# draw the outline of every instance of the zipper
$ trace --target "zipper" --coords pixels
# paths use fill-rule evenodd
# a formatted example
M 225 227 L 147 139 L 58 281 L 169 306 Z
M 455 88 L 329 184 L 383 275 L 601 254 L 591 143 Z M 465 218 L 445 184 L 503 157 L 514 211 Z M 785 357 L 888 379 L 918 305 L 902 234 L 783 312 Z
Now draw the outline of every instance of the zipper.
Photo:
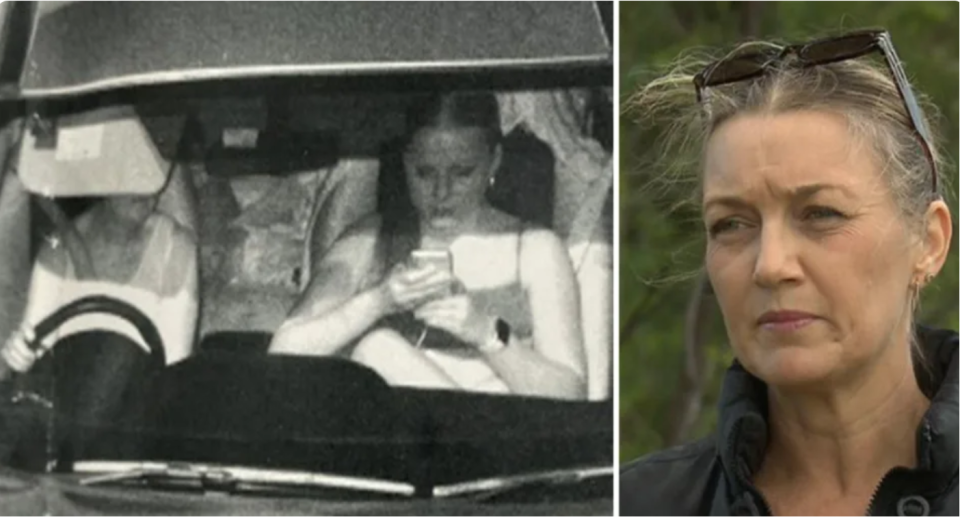
M 901 494 L 905 493 L 926 499 L 929 503 L 949 492 L 956 482 L 956 476 L 945 478 L 929 471 L 919 471 L 902 467 L 898 467 L 889 471 L 887 475 L 883 478 L 872 496 L 866 515 L 871 516 L 876 514 L 885 515 L 883 507 L 896 501 L 883 501 L 884 490 L 891 484 L 900 483 L 909 490 L 897 491 Z M 915 492 L 909 488 L 923 487 Z
M 873 516 L 876 509 L 875 507 L 876 501 L 881 492 L 884 485 L 891 476 L 895 469 L 888 472 L 881 480 L 876 487 L 869 501 L 865 516 L 869 517 Z
M 883 493 L 885 486 L 893 483 L 892 479 L 896 479 L 901 482 L 908 479 L 913 482 L 908 483 L 904 482 L 903 486 L 924 487 L 914 494 L 930 501 L 941 496 L 949 491 L 956 482 L 956 476 L 949 477 L 939 476 L 929 471 L 920 471 L 903 467 L 894 467 L 880 481 L 871 498 L 865 516 L 873 516 L 878 510 L 878 500 Z M 922 423 L 925 439 L 929 441 L 930 424 L 925 417 Z M 882 515 L 883 509 L 879 509 Z

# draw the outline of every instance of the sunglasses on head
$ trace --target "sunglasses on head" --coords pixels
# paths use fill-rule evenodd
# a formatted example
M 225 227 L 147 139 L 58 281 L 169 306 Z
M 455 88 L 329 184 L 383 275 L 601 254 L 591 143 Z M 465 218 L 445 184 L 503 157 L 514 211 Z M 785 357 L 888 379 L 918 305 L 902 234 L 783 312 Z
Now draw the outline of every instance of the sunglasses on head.
M 791 55 L 795 55 L 797 67 L 810 67 L 858 58 L 873 52 L 881 52 L 893 77 L 901 98 L 910 116 L 913 130 L 917 136 L 931 166 L 934 192 L 937 190 L 937 172 L 932 153 L 932 137 L 923 119 L 922 112 L 894 48 L 889 33 L 883 30 L 865 30 L 803 43 L 734 55 L 711 63 L 693 78 L 698 102 L 702 103 L 707 96 L 706 88 L 754 79 L 763 75 L 773 65 Z

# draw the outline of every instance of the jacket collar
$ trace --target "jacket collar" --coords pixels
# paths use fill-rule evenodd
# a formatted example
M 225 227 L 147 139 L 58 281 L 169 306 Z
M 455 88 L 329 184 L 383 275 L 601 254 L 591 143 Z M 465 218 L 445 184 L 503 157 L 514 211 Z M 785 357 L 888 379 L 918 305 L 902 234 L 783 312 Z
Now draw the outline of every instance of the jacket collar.
M 918 366 L 918 381 L 931 401 L 931 405 L 917 432 L 918 470 L 933 472 L 938 475 L 954 476 L 958 471 L 958 334 L 952 331 L 934 330 L 920 327 L 916 335 L 927 367 Z M 767 418 L 767 389 L 764 383 L 747 372 L 739 363 L 735 362 L 725 376 L 719 404 L 719 423 L 717 448 L 724 471 L 732 489 L 739 490 L 746 488 L 742 486 L 759 467 L 764 456 L 768 437 Z
M 917 435 L 918 469 L 944 474 L 955 475 L 958 470 L 958 334 L 951 331 L 920 329 L 918 335 L 928 368 L 921 370 L 918 376 L 921 386 L 931 399 L 931 407 L 923 419 Z

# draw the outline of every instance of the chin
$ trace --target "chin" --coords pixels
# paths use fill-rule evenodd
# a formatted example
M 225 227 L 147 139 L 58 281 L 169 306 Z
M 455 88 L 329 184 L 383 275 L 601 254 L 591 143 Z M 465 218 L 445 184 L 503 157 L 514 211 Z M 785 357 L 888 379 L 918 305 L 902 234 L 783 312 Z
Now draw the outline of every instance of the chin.
M 833 376 L 835 370 L 833 362 L 822 356 L 823 351 L 805 350 L 783 350 L 763 359 L 759 377 L 770 386 L 801 386 L 813 384 L 821 384 Z
M 745 368 L 769 386 L 787 388 L 800 388 L 808 386 L 824 387 L 838 372 L 838 366 L 835 355 L 826 347 L 804 347 L 788 346 L 772 350 L 759 351 L 745 364 Z
M 772 333 L 762 330 L 758 332 L 750 332 L 734 347 L 737 356 L 748 371 L 768 385 L 774 387 L 800 387 L 817 384 L 822 387 L 832 378 L 839 374 L 845 360 L 844 347 L 821 329 L 812 327 L 797 332 L 783 333 Z
M 459 227 L 459 220 L 451 217 L 443 217 L 439 218 L 434 218 L 429 221 L 429 226 L 435 229 L 440 230 L 445 230 L 447 231 L 455 229 Z

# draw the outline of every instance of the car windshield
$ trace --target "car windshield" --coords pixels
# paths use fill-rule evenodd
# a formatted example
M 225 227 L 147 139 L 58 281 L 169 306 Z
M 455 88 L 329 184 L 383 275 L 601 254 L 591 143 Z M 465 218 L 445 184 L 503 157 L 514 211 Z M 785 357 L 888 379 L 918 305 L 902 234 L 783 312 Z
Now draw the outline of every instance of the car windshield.
M 472 503 L 513 505 L 594 502 L 592 506 L 537 507 L 536 513 L 610 513 L 612 506 L 613 227 L 611 6 L 591 2 L 486 4 L 482 3 L 168 3 L 20 2 L 0 7 L 0 290 L 0 478 L 37 476 L 45 513 L 119 512 L 98 503 L 82 510 L 55 510 L 56 501 L 142 501 L 133 513 L 182 513 L 181 503 L 198 494 L 236 495 L 210 513 L 343 513 L 332 506 L 274 507 L 271 500 L 367 502 L 361 513 L 475 513 Z
M 21 416 L 0 447 L 1 462 L 29 472 L 70 472 L 92 485 L 117 484 L 182 490 L 261 491 L 329 497 L 446 498 L 565 492 L 557 486 L 581 485 L 584 494 L 609 498 L 612 481 L 612 252 L 611 91 L 603 84 L 543 88 L 496 87 L 336 89 L 234 87 L 163 95 L 95 95 L 28 106 L 5 126 L 0 212 L 0 280 L 6 293 L 0 308 L 4 412 Z M 549 380 L 541 383 L 484 362 L 486 348 L 510 350 Z M 410 294 L 419 271 L 437 280 L 430 293 Z M 464 302 L 479 325 L 444 316 Z

